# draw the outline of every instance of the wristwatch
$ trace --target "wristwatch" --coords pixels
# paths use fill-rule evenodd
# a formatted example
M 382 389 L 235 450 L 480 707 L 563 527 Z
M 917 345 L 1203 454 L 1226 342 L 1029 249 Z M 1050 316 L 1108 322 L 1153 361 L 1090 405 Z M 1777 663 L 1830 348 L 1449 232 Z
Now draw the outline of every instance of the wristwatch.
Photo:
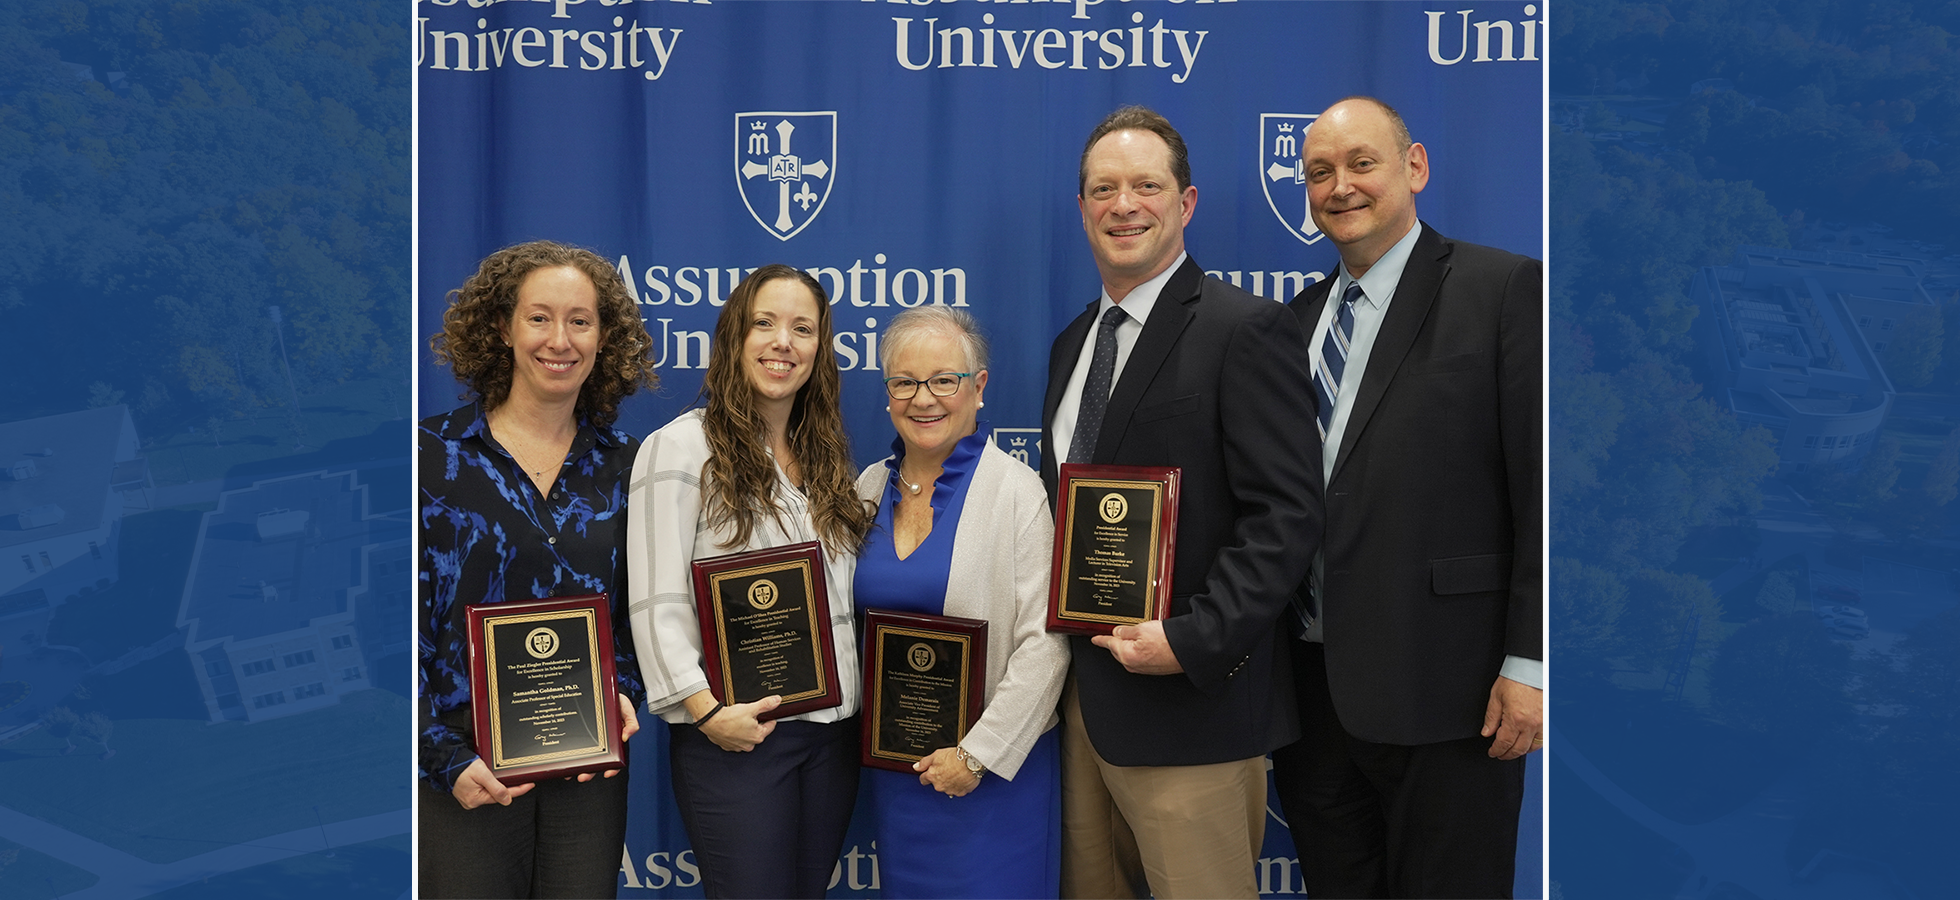
M 963 747 L 955 746 L 955 752 L 956 758 L 964 763 L 970 773 L 974 775 L 977 779 L 986 774 L 986 768 L 982 762 L 970 754 Z

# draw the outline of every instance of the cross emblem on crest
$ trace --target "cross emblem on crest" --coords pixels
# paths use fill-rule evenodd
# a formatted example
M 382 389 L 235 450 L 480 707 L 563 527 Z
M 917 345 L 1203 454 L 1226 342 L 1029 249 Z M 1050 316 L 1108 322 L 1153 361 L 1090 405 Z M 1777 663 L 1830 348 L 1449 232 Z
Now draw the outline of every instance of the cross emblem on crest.
M 830 192 L 836 149 L 835 111 L 821 112 L 754 112 L 737 114 L 737 179 L 744 201 L 755 220 L 779 240 L 789 240 L 818 215 Z

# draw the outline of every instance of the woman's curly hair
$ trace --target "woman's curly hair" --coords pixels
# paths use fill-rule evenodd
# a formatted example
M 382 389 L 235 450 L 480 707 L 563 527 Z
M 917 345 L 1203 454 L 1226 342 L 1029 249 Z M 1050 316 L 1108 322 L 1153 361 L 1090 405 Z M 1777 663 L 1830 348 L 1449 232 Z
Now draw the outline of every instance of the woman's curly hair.
M 592 370 L 581 387 L 574 414 L 596 428 L 609 428 L 617 418 L 619 401 L 643 387 L 651 389 L 659 383 L 650 358 L 651 340 L 640 317 L 634 295 L 614 267 L 590 250 L 541 239 L 508 247 L 487 256 L 461 287 L 449 292 L 443 331 L 431 337 L 430 346 L 438 364 L 451 365 L 456 378 L 468 388 L 462 398 L 478 397 L 487 413 L 507 400 L 513 379 L 514 356 L 503 335 L 512 322 L 519 288 L 531 273 L 543 268 L 570 267 L 585 274 L 597 290 L 600 344 Z
M 817 345 L 809 378 L 796 394 L 786 436 L 801 472 L 815 527 L 829 553 L 858 553 L 873 516 L 855 492 L 855 468 L 842 421 L 840 405 L 841 378 L 832 349 L 832 317 L 823 287 L 805 271 L 774 263 L 755 270 L 732 291 L 717 320 L 710 359 L 701 390 L 706 400 L 704 427 L 711 452 L 702 478 L 710 524 L 733 526 L 733 547 L 745 546 L 759 519 L 778 516 L 776 467 L 767 450 L 766 420 L 756 401 L 755 388 L 743 364 L 744 348 L 751 326 L 755 299 L 764 284 L 780 279 L 794 280 L 810 292 L 818 306 Z

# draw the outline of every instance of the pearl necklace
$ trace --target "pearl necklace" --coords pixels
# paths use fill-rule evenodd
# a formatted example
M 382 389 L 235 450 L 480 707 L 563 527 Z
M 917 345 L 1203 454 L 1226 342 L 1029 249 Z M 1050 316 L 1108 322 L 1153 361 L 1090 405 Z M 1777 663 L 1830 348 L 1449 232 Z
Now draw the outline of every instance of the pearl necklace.
M 912 495 L 916 496 L 920 494 L 923 486 L 923 482 L 916 484 L 906 479 L 901 467 L 895 467 L 895 473 L 900 481 L 908 490 Z

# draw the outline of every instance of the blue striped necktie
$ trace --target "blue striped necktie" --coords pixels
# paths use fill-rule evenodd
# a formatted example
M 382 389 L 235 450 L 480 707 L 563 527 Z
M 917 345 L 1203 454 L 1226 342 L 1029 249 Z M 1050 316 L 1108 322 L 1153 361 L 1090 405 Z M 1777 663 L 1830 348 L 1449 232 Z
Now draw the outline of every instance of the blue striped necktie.
M 1324 442 L 1331 428 L 1335 405 L 1341 391 L 1342 379 L 1349 353 L 1354 320 L 1353 306 L 1364 294 L 1358 282 L 1350 282 L 1343 294 L 1339 307 L 1322 343 L 1320 359 L 1312 375 L 1319 405 L 1317 421 L 1320 436 Z

